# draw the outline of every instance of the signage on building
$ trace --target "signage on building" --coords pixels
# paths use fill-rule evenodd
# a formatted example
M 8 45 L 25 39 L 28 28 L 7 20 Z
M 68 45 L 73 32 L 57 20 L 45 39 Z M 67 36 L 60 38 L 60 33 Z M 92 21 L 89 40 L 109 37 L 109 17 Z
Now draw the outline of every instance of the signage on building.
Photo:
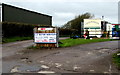
M 84 28 L 86 28 L 90 29 L 88 28 L 93 29 L 100 29 L 101 27 L 101 20 L 99 19 L 84 19 Z

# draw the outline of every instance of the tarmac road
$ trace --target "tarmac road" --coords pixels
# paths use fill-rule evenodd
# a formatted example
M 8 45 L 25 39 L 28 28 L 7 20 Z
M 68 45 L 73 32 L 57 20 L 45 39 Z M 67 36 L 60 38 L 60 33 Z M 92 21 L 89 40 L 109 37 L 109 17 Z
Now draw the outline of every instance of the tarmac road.
M 34 44 L 33 40 L 27 40 L 25 41 L 20 41 L 8 43 L 6 43 L 2 45 L 2 57 L 9 56 L 10 56 L 14 54 L 19 51 L 26 49 L 25 48 L 30 46 Z M 70 38 L 68 37 L 61 37 L 59 38 L 60 40 Z
M 17 72 L 26 73 L 41 73 L 45 72 L 52 73 L 119 73 L 120 71 L 116 69 L 115 65 L 113 64 L 111 59 L 111 55 L 117 51 L 118 51 L 118 41 L 112 41 L 96 43 L 80 45 L 72 47 L 63 48 L 45 49 L 39 50 L 35 50 L 29 49 L 31 50 L 25 49 L 27 45 L 30 45 L 33 43 L 29 43 L 31 40 L 28 41 L 26 41 L 18 43 L 18 45 L 16 44 L 9 44 L 3 45 L 3 61 L 2 59 L 3 64 L 2 69 L 3 67 L 3 73 Z M 25 45 L 27 43 L 29 44 Z M 8 50 L 6 49 L 7 47 L 8 49 Z M 20 51 L 21 50 L 23 51 Z

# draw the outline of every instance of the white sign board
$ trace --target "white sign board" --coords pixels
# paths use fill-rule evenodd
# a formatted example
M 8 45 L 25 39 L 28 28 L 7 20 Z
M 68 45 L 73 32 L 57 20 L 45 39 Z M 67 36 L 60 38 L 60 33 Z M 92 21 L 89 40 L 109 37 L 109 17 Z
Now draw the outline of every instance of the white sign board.
M 56 43 L 57 42 L 56 39 L 56 33 L 34 33 L 34 42 L 37 43 Z
M 84 19 L 84 28 L 101 28 L 101 19 Z

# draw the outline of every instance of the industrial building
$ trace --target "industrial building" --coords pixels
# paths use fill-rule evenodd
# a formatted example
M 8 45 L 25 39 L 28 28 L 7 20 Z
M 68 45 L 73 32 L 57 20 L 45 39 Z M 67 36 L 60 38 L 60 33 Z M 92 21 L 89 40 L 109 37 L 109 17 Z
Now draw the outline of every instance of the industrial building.
M 83 24 L 84 33 L 85 35 L 86 31 L 89 31 L 89 36 L 91 37 L 95 37 L 95 36 L 100 38 L 101 37 L 112 37 L 112 29 L 113 25 L 108 22 L 101 19 L 84 19 L 84 26 Z
M 52 23 L 52 16 L 47 15 L 36 12 L 21 8 L 6 4 L 2 3 L 0 3 L 0 14 L 1 22 L 9 22 L 24 23 L 28 24 L 43 25 L 50 25 L 51 27 Z

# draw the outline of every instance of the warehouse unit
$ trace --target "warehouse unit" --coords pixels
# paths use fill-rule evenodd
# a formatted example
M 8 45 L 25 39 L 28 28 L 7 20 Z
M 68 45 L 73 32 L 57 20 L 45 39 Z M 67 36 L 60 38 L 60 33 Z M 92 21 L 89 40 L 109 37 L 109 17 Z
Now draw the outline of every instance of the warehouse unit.
M 4 22 L 9 22 L 24 23 L 29 24 L 44 25 L 50 25 L 51 27 L 52 23 L 52 16 L 47 15 L 32 11 L 17 7 L 9 5 L 2 3 L 0 5 L 1 10 L 0 8 L 1 12 L 0 13 L 1 17 L 1 21 Z

